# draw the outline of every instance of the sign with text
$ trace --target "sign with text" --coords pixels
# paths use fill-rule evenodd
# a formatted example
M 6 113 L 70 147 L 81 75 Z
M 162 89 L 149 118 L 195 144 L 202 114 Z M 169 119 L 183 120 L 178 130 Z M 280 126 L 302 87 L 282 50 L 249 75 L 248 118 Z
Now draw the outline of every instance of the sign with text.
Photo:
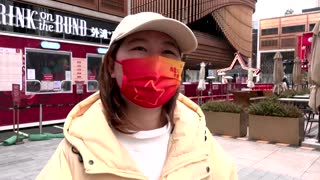
M 20 103 L 21 98 L 20 97 L 20 84 L 12 84 L 12 96 L 13 104 L 14 106 L 18 106 Z
M 43 80 L 50 81 L 54 80 L 53 79 L 53 74 L 43 74 Z
M 76 84 L 76 82 L 82 82 L 86 83 L 87 72 L 87 68 L 86 59 L 84 58 L 72 58 L 73 63 L 72 64 L 72 76 L 73 84 Z
M 87 21 L 83 19 L 67 16 L 62 15 L 55 13 L 50 13 L 51 11 L 47 12 L 34 10 L 32 9 L 22 7 L 7 5 L 0 3 L 0 24 L 8 26 L 24 28 L 43 31 L 59 33 L 63 33 L 69 35 L 81 36 L 85 37 L 86 36 L 105 39 L 110 39 L 113 32 L 112 30 L 105 29 L 98 27 L 87 27 Z
M 23 58 L 22 51 L 21 49 L 9 48 L 4 48 L 0 47 L 0 91 L 11 91 L 12 89 L 12 84 L 20 84 L 20 86 L 22 82 L 23 70 Z

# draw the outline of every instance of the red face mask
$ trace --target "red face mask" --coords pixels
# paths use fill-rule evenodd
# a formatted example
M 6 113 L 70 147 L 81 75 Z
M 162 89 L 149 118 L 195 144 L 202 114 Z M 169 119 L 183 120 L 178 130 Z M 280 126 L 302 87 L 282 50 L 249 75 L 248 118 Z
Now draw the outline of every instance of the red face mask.
M 122 65 L 123 72 L 122 85 L 120 87 L 121 93 L 129 100 L 135 104 L 142 107 L 147 108 L 154 108 L 159 107 L 163 105 L 167 102 L 173 97 L 181 83 L 181 73 L 184 66 L 184 62 L 163 57 L 158 56 L 152 57 L 131 59 L 127 59 L 120 61 L 115 61 Z

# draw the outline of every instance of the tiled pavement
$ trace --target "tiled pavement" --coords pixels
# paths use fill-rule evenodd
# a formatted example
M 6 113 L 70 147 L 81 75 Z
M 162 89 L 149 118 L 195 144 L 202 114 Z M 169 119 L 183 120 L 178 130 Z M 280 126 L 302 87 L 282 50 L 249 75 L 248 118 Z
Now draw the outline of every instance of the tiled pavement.
M 259 179 L 266 180 L 281 179 L 279 180 L 290 179 L 320 180 L 320 151 L 314 151 L 298 148 L 281 146 L 273 144 L 267 144 L 256 142 L 215 136 L 216 139 L 224 148 L 233 159 L 238 167 L 239 180 L 254 180 Z M 0 180 L 29 180 L 34 179 L 41 169 L 46 163 L 56 148 L 61 139 L 52 139 L 52 140 L 33 142 L 26 142 L 23 144 L 6 147 L 0 146 Z
M 247 180 L 264 179 L 268 180 L 279 179 L 293 179 L 320 180 L 320 151 L 315 151 L 307 150 L 295 147 L 289 147 L 272 144 L 268 144 L 250 141 L 245 141 L 237 139 L 219 137 L 215 137 L 234 160 L 238 167 L 238 175 L 240 180 Z

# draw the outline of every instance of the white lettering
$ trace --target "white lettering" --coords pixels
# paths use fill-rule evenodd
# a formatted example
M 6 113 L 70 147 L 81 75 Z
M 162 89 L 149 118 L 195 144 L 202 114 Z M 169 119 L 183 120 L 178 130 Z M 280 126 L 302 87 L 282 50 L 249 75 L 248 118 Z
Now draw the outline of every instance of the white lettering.
M 53 15 L 48 13 L 47 16 L 47 21 L 53 22 L 54 21 L 53 16 Z
M 64 29 L 66 34 L 71 34 L 72 32 L 71 33 L 72 26 L 71 21 L 71 17 L 69 17 L 65 16 L 64 19 Z
M 47 13 L 43 12 L 40 12 L 39 15 L 42 20 L 46 20 L 47 16 Z
M 32 29 L 36 29 L 33 19 L 33 15 L 35 14 L 39 14 L 38 13 L 37 11 L 32 11 L 29 9 L 27 9 L 27 18 L 26 16 L 27 24 L 27 28 Z
M 24 18 L 25 14 L 24 10 L 26 9 L 22 8 L 21 9 L 18 7 L 16 7 L 16 26 L 24 28 Z
M 85 20 L 81 19 L 44 12 L 40 12 L 26 8 L 23 8 L 10 5 L 7 6 L 1 3 L 0 4 L 0 24 L 19 27 L 23 28 L 34 29 L 38 29 L 42 31 L 70 34 L 80 36 L 87 36 L 89 30 L 91 31 L 90 36 L 100 38 L 106 39 L 110 38 L 110 32 L 108 30 L 95 27 L 87 28 L 87 24 Z M 35 24 L 35 18 L 38 18 L 39 23 Z
M 79 35 L 79 24 L 78 26 L 79 22 L 79 19 L 73 18 L 72 19 L 72 34 L 75 35 Z
M 105 29 L 101 29 L 99 30 L 100 34 L 100 38 L 107 39 L 109 39 L 110 34 L 113 34 L 111 32 L 107 32 L 109 31 Z
M 87 25 L 85 20 L 80 20 L 80 36 L 87 36 Z
M 9 21 L 8 25 L 13 26 L 13 16 L 14 18 L 13 10 L 13 6 L 9 5 L 9 11 L 8 15 L 9 17 Z
M 1 13 L 0 11 L 1 19 L 2 19 L 1 24 L 6 25 L 6 17 L 5 12 L 6 14 L 6 9 L 5 5 L 1 4 L 0 3 L 1 9 Z
M 48 27 L 48 31 L 51 32 L 55 31 L 54 30 L 54 26 L 53 25 L 49 25 Z
M 56 22 L 55 20 L 56 27 L 55 25 L 56 29 L 55 31 L 58 33 L 62 33 L 63 31 L 63 17 L 60 15 L 56 15 Z
M 90 29 L 91 33 L 91 37 L 93 37 L 98 38 L 99 36 L 99 29 L 95 27 L 93 27 Z
M 45 21 L 44 23 L 40 22 L 39 23 L 39 30 L 41 30 L 41 31 L 45 29 Z

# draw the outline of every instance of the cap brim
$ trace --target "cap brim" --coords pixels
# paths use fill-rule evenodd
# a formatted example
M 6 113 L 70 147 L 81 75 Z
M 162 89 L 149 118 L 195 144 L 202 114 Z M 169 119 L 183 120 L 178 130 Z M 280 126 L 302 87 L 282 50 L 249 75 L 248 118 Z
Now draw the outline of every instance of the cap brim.
M 196 38 L 192 31 L 184 24 L 174 19 L 164 18 L 166 19 L 155 19 L 136 26 L 129 31 L 123 34 L 122 34 L 115 39 L 116 41 L 136 32 L 150 30 L 158 31 L 167 34 L 175 40 L 180 49 L 182 53 L 187 53 L 193 51 L 197 48 L 198 43 Z

